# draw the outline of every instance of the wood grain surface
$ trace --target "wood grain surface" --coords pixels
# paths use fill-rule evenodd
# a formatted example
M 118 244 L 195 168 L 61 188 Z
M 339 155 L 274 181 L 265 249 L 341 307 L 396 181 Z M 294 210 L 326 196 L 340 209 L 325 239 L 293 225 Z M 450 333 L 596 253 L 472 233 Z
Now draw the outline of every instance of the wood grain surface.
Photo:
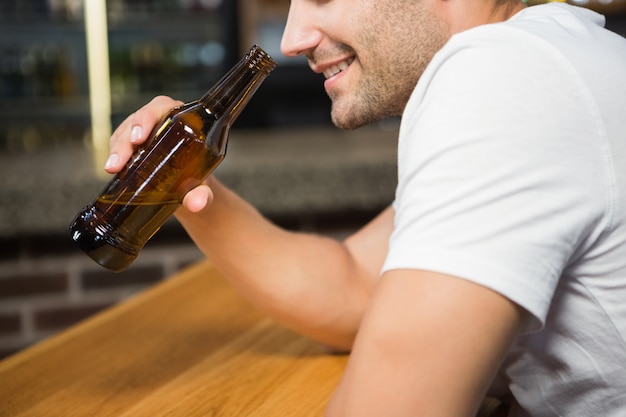
M 275 324 L 253 308 L 230 288 L 208 262 L 201 262 L 149 290 L 66 331 L 0 362 L 0 416 L 22 417 L 29 416 L 61 417 L 82 416 L 182 416 L 186 417 L 203 416 L 320 416 L 345 367 L 347 356 L 326 354 L 314 343 Z

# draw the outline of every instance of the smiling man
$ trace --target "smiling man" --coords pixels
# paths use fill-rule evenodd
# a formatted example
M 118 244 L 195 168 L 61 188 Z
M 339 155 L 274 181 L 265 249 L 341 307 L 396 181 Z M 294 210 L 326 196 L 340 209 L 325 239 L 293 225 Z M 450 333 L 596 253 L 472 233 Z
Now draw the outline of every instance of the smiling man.
M 401 116 L 397 198 L 386 210 L 343 242 L 279 229 L 213 177 L 187 195 L 177 217 L 197 244 L 237 289 L 279 322 L 330 347 L 352 352 L 345 374 L 327 410 L 328 417 L 474 416 L 485 394 L 511 398 L 510 416 L 589 416 L 620 417 L 626 415 L 626 120 L 626 40 L 602 28 L 605 19 L 594 12 L 560 3 L 529 7 L 515 0 L 292 0 L 281 49 L 288 56 L 306 55 L 312 70 L 325 75 L 324 87 L 332 100 L 332 119 L 338 127 L 351 129 L 392 116 Z M 161 96 L 130 116 L 113 134 L 108 172 L 119 172 L 136 144 L 141 143 L 161 115 L 178 102 Z
M 408 99 L 420 76 L 436 52 L 444 45 L 452 33 L 448 23 L 436 17 L 428 4 L 419 1 L 410 7 L 402 7 L 390 1 L 376 2 L 356 2 L 292 2 L 290 12 L 281 46 L 283 53 L 289 56 L 306 55 L 313 71 L 323 73 L 326 78 L 324 86 L 333 104 L 332 119 L 336 125 L 343 128 L 353 128 L 391 116 L 400 116 Z

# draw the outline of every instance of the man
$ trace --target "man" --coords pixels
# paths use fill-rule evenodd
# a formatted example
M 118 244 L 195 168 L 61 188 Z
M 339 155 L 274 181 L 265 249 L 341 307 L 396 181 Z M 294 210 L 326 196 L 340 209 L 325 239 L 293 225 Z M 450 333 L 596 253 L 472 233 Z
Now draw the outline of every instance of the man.
M 399 183 L 394 204 L 343 242 L 279 229 L 213 177 L 187 195 L 177 217 L 197 244 L 238 290 L 284 325 L 333 348 L 352 351 L 346 372 L 326 411 L 329 417 L 474 416 L 484 394 L 512 396 L 511 416 L 626 416 L 626 117 L 626 40 L 601 28 L 604 18 L 586 9 L 555 3 L 527 8 L 517 0 L 292 0 L 281 48 L 287 56 L 306 55 L 313 71 L 326 75 L 325 88 L 332 101 L 332 119 L 339 128 L 354 128 L 390 116 L 402 115 L 399 143 Z M 131 116 L 113 133 L 108 171 L 117 172 L 163 113 L 178 102 L 161 96 Z

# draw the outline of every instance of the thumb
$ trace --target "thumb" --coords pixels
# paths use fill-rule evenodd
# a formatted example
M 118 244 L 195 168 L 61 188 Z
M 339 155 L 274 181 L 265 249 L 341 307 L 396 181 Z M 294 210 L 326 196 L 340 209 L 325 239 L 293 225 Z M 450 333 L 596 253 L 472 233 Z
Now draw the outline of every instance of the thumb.
M 183 205 L 189 212 L 196 213 L 202 210 L 211 203 L 213 199 L 213 195 L 212 191 L 208 185 L 203 184 L 188 192 L 185 196 L 183 200 Z

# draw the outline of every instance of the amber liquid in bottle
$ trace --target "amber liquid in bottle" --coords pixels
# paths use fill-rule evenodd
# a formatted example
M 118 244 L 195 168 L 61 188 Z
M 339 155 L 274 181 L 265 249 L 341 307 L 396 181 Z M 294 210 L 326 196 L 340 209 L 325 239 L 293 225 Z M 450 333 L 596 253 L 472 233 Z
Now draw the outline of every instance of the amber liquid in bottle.
M 145 144 L 136 150 L 124 169 L 113 178 L 94 202 L 78 213 L 70 226 L 71 237 L 80 248 L 99 264 L 113 271 L 120 271 L 128 267 L 138 255 L 141 249 L 169 218 L 180 205 L 185 194 L 203 182 L 225 157 L 228 137 L 230 127 L 259 86 L 276 64 L 261 48 L 254 46 L 247 55 L 226 74 L 203 98 L 172 109 L 156 127 Z

